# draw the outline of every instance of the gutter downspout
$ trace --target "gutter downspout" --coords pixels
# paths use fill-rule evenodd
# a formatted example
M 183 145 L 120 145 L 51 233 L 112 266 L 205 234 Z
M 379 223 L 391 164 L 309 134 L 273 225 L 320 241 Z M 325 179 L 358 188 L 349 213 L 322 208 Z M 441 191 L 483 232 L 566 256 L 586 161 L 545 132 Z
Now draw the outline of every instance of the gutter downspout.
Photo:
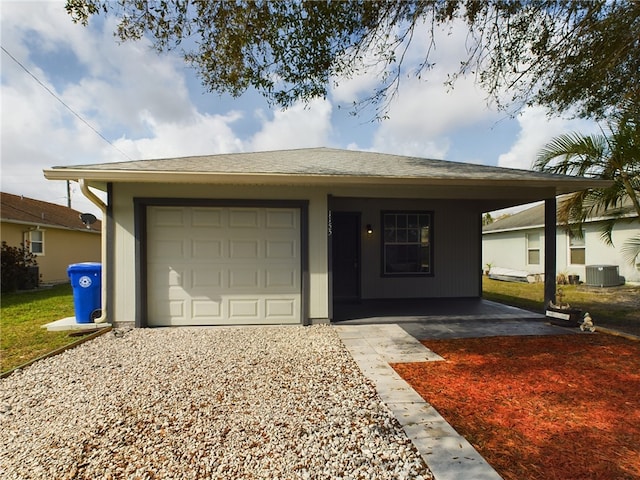
M 106 235 L 106 225 L 107 207 L 104 202 L 91 191 L 89 189 L 85 182 L 85 179 L 80 178 L 78 181 L 80 188 L 84 196 L 99 208 L 102 213 L 101 230 L 101 306 L 101 317 L 94 319 L 94 323 L 102 323 L 107 321 L 107 275 L 106 268 L 107 264 L 106 253 L 107 242 Z

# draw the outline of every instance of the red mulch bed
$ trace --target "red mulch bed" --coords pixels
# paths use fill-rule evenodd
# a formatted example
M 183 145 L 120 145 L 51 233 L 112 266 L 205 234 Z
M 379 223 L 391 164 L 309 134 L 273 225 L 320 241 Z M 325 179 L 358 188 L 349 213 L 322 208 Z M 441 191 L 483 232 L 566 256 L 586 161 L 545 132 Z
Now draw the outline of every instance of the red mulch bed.
M 428 348 L 444 357 L 444 362 L 393 364 L 396 371 L 461 434 L 466 438 L 505 479 L 640 479 L 640 342 L 602 334 L 585 334 L 537 337 L 499 337 L 446 340 L 430 340 L 421 342 Z

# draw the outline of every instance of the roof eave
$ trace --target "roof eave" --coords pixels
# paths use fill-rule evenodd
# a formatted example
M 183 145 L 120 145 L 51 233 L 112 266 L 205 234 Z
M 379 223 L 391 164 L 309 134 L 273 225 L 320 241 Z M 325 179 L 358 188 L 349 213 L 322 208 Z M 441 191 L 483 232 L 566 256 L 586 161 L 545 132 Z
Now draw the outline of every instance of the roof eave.
M 43 222 L 34 222 L 28 221 L 18 220 L 7 218 L 0 218 L 0 223 L 8 223 L 18 225 L 23 225 L 29 227 L 39 228 L 44 229 L 54 229 L 70 231 L 75 231 L 79 232 L 88 233 L 100 234 L 102 232 L 100 230 L 90 229 L 79 227 L 73 227 L 54 224 Z
M 537 225 L 522 226 L 505 228 L 499 229 L 487 230 L 483 230 L 482 233 L 483 235 L 488 234 L 506 233 L 511 232 L 526 230 L 533 230 L 543 228 L 546 226 L 543 224 L 535 224 Z
M 309 185 L 372 185 L 459 186 L 483 186 L 492 187 L 521 185 L 536 188 L 554 188 L 557 194 L 569 193 L 589 188 L 601 188 L 609 186 L 611 182 L 602 180 L 581 178 L 569 179 L 553 179 L 527 178 L 521 179 L 417 177 L 359 176 L 349 175 L 295 174 L 269 173 L 250 173 L 200 172 L 166 171 L 158 172 L 142 170 L 91 170 L 67 168 L 61 169 L 53 168 L 44 170 L 44 177 L 50 180 L 76 180 L 83 179 L 95 182 L 154 183 L 222 184 Z

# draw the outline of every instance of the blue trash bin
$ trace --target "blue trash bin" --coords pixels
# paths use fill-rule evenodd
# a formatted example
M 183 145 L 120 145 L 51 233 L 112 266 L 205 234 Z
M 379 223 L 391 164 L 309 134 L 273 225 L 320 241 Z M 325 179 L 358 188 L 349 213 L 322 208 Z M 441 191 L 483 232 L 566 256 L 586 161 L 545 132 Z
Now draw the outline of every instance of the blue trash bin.
M 75 315 L 77 323 L 92 323 L 94 319 L 101 315 L 101 264 L 93 262 L 84 262 L 82 263 L 72 264 L 68 266 L 67 272 L 70 279 L 73 292 Z

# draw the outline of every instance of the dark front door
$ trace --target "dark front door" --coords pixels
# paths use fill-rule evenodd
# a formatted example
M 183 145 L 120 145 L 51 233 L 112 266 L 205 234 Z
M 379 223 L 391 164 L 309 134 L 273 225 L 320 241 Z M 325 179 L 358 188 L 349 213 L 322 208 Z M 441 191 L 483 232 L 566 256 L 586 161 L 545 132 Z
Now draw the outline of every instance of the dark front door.
M 332 217 L 332 263 L 333 297 L 335 301 L 360 300 L 360 214 L 352 212 L 333 212 Z

